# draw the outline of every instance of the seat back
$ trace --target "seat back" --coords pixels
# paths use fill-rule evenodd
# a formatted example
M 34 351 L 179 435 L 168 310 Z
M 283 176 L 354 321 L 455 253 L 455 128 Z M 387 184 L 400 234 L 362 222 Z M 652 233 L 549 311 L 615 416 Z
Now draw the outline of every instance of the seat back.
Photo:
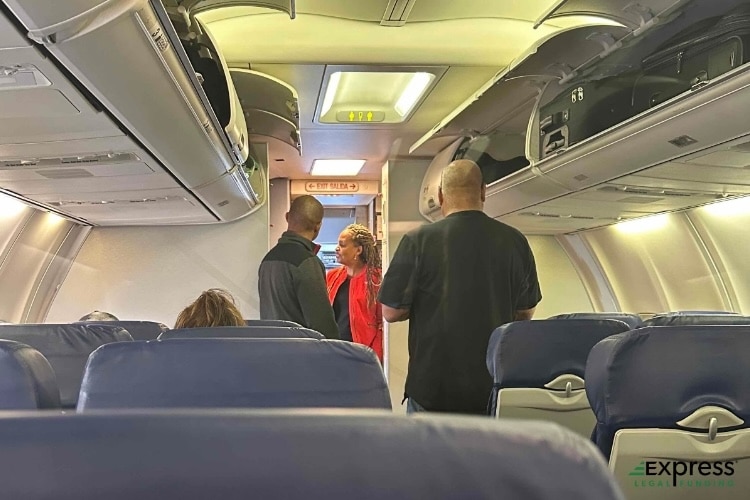
M 227 407 L 261 408 L 266 407 L 326 407 L 391 408 L 389 393 L 380 363 L 371 349 L 351 342 L 307 339 L 224 339 L 182 339 L 114 344 L 99 349 L 89 359 L 80 395 L 79 410 L 108 408 Z
M 303 326 L 293 321 L 286 320 L 262 319 L 246 319 L 245 322 L 247 326 L 254 326 L 258 327 L 263 326 L 291 327 L 301 327 Z
M 594 427 L 595 420 L 586 398 L 583 377 L 589 351 L 599 341 L 608 336 L 629 330 L 628 324 L 615 320 L 579 319 L 559 319 L 555 320 L 522 321 L 506 324 L 496 329 L 490 339 L 487 357 L 487 365 L 494 382 L 488 410 L 492 416 L 548 420 L 562 425 L 588 437 Z
M 301 338 L 324 339 L 323 335 L 313 330 L 301 327 L 257 326 L 247 326 L 245 327 L 221 327 L 189 328 L 168 330 L 164 332 L 159 336 L 159 340 L 190 338 L 274 338 L 278 339 L 285 338 Z
M 90 354 L 100 346 L 110 343 L 124 341 L 132 341 L 132 337 L 122 328 L 111 325 L 91 325 L 80 323 L 76 324 L 26 324 L 0 325 L 0 339 L 12 340 L 26 344 L 38 350 L 48 361 L 54 371 L 59 389 L 61 403 L 64 408 L 75 408 L 77 401 L 85 365 Z
M 84 322 L 77 322 L 80 323 L 87 324 L 108 325 L 117 326 L 126 330 L 134 340 L 155 340 L 163 332 L 170 329 L 162 323 L 150 321 L 120 320 L 118 321 L 114 321 L 98 322 L 94 321 Z
M 716 313 L 700 312 L 675 312 L 656 315 L 649 319 L 643 322 L 643 326 L 677 326 L 700 325 L 750 325 L 750 317 L 740 315 L 733 313 L 720 312 Z
M 64 498 L 105 498 L 109 500 L 203 499 L 244 500 L 248 498 L 301 500 L 356 498 L 360 500 L 422 498 L 439 500 L 516 498 L 528 500 L 561 499 L 592 500 L 619 500 L 623 498 L 597 449 L 589 442 L 555 425 L 541 422 L 498 421 L 466 416 L 423 416 L 414 418 L 373 411 L 311 410 L 242 411 L 109 412 L 61 416 L 0 416 L 0 474 L 3 479 L 3 496 L 8 499 L 49 500 Z
M 609 319 L 621 321 L 625 323 L 632 329 L 642 326 L 643 321 L 639 315 L 634 313 L 612 312 L 581 312 L 577 313 L 569 313 L 556 315 L 547 319 Z
M 48 361 L 39 351 L 27 345 L 17 342 L 6 340 L 0 340 L 0 410 L 23 410 L 60 408 L 60 397 L 55 375 Z
M 713 497 L 728 498 L 748 498 L 750 492 L 750 435 L 750 341 L 750 326 L 686 326 L 682 327 L 648 327 L 609 337 L 598 344 L 591 351 L 586 370 L 587 394 L 597 420 L 594 440 L 610 461 L 610 466 L 629 499 L 692 499 Z

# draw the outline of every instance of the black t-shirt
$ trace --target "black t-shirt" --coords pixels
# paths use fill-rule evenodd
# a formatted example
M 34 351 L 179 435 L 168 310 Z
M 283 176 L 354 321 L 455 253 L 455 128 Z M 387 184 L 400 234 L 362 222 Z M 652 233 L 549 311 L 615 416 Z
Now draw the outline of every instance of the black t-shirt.
M 349 308 L 349 297 L 350 279 L 348 275 L 345 280 L 340 286 L 334 299 L 333 305 L 334 315 L 338 326 L 339 336 L 340 340 L 352 341 L 352 336 L 351 332 Z
M 527 240 L 519 231 L 488 216 L 480 211 L 463 211 L 452 214 L 440 221 L 423 226 L 406 234 L 400 242 L 380 288 L 379 302 L 390 307 L 410 310 L 408 343 L 410 356 L 405 393 L 428 410 L 468 413 L 485 413 L 492 383 L 485 361 L 489 338 L 495 328 L 514 319 L 515 311 L 534 308 L 541 298 L 534 257 Z

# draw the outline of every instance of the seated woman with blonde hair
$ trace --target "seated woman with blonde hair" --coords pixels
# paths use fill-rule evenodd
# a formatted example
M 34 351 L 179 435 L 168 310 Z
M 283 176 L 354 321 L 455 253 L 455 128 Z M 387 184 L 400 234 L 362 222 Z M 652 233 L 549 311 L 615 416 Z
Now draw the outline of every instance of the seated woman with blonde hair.
M 183 310 L 178 316 L 174 328 L 218 327 L 225 326 L 245 326 L 245 321 L 232 296 L 227 290 L 213 288 L 203 292 L 197 299 Z
M 372 348 L 382 363 L 383 359 L 383 330 L 381 305 L 377 300 L 381 279 L 381 258 L 373 235 L 365 226 L 358 224 L 351 224 L 341 232 L 336 250 L 336 259 L 342 266 L 327 273 L 326 279 L 329 298 L 334 310 L 334 315 L 338 325 L 340 339 L 352 341 Z

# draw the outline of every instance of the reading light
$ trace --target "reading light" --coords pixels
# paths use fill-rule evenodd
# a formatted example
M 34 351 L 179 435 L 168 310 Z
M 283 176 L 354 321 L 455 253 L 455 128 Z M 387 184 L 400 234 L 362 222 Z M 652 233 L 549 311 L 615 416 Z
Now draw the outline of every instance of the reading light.
M 324 160 L 317 159 L 313 161 L 313 165 L 310 174 L 320 176 L 353 176 L 357 175 L 367 160 L 326 159 Z
M 336 72 L 331 74 L 324 98 L 323 103 L 321 109 L 321 116 L 326 115 L 331 108 L 333 104 L 334 100 L 339 84 L 341 77 L 341 72 Z
M 414 74 L 414 75 L 399 98 L 394 107 L 395 109 L 402 117 L 408 114 L 419 99 L 431 81 L 435 77 L 431 73 L 419 72 Z
M 668 214 L 659 214 L 631 220 L 630 220 L 616 224 L 614 226 L 617 230 L 627 234 L 633 234 L 656 231 L 665 227 L 668 222 Z

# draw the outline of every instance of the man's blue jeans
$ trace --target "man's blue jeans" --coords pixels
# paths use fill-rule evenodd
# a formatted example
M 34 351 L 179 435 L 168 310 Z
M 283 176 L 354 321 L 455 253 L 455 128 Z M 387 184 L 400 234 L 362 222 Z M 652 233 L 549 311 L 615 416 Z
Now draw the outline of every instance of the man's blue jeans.
M 411 414 L 428 411 L 421 405 L 412 398 L 407 398 L 407 402 L 406 413 Z

